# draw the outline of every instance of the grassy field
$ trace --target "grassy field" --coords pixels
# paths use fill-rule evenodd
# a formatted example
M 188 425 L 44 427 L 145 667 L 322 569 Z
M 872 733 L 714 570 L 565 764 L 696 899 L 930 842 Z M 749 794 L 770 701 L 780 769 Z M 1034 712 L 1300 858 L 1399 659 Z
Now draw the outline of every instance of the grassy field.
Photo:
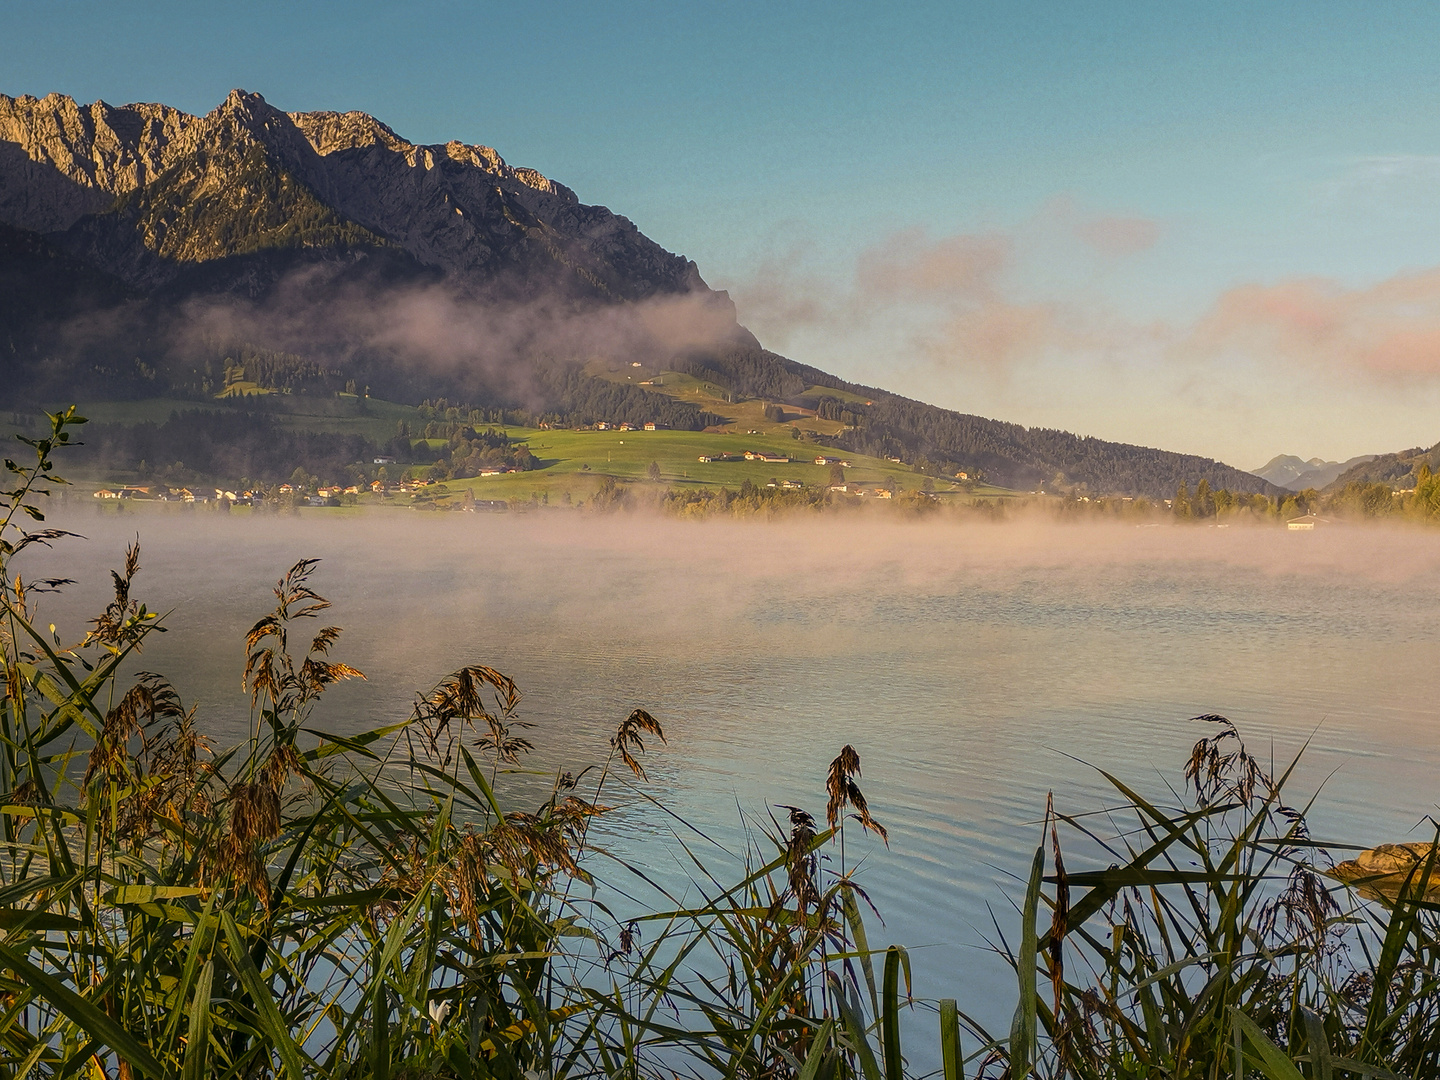
M 800 441 L 778 431 L 754 435 L 668 431 L 647 432 L 530 430 L 510 428 L 510 436 L 524 439 L 544 467 L 531 472 L 451 481 L 446 485 L 454 492 L 469 487 L 477 498 L 528 498 L 532 490 L 555 496 L 569 491 L 573 498 L 585 498 L 606 474 L 623 481 L 645 482 L 650 463 L 659 463 L 662 485 L 738 489 L 746 479 L 762 487 L 770 481 L 798 481 L 812 486 L 829 484 L 830 467 L 814 464 L 816 455 L 841 456 L 838 451 Z M 853 465 L 845 470 L 846 480 L 868 486 L 892 483 L 902 490 L 921 486 L 924 479 L 905 466 L 874 458 L 853 455 L 843 457 Z M 746 450 L 788 455 L 796 459 L 786 464 L 743 460 Z M 959 490 L 959 484 L 937 479 L 936 491 Z M 737 460 L 700 462 L 700 456 L 733 455 Z M 789 425 L 771 425 L 772 428 L 788 429 Z

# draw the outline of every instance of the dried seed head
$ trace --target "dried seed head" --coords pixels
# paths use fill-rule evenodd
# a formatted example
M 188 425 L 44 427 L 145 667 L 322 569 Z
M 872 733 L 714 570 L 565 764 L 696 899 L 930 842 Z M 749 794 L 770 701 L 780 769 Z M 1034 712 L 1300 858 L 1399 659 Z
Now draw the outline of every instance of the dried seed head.
M 637 708 L 620 725 L 611 741 L 612 748 L 620 754 L 622 760 L 631 770 L 634 775 L 641 779 L 648 779 L 647 774 L 635 754 L 644 752 L 644 745 L 639 733 L 644 732 L 654 735 L 664 743 L 666 739 L 660 724 L 654 717 L 645 710 Z
M 280 807 L 277 792 L 267 783 L 237 783 L 231 790 L 230 832 L 235 839 L 244 844 L 273 839 L 280 834 Z
M 841 819 L 844 809 L 848 805 L 854 809 L 854 816 L 865 829 L 875 832 L 888 845 L 888 831 L 869 814 L 867 801 L 853 778 L 861 775 L 859 754 L 848 743 L 831 763 L 827 777 L 827 824 L 834 830 Z

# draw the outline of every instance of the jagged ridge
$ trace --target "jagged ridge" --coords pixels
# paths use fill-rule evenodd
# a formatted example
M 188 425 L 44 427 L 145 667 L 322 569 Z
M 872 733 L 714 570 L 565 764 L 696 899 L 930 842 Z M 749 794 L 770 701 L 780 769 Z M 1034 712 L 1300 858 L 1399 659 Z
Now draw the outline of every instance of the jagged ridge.
M 151 288 L 182 280 L 188 267 L 272 247 L 321 251 L 391 245 L 425 266 L 482 291 L 503 280 L 508 290 L 524 295 L 550 288 L 581 296 L 626 300 L 706 289 L 694 264 L 653 244 L 629 221 L 602 207 L 586 206 L 567 188 L 530 169 L 510 167 L 493 148 L 452 142 L 441 146 L 416 145 L 364 113 L 283 113 L 258 95 L 235 90 L 217 109 L 200 118 L 157 104 L 80 106 L 65 96 L 0 98 L 0 223 L 56 237 L 59 244 L 105 264 L 134 285 Z

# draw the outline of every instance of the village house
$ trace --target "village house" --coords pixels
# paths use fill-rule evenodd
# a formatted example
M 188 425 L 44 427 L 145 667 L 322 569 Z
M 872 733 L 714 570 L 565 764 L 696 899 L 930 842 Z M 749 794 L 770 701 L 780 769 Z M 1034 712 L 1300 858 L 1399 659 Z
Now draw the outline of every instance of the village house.
M 885 499 L 893 498 L 893 493 L 891 490 L 883 488 L 878 488 L 872 493 L 876 498 Z
M 713 457 L 709 455 L 700 455 L 697 460 L 702 463 L 710 463 L 714 461 Z M 97 491 L 97 497 L 100 497 L 99 493 Z
M 100 489 L 93 493 L 93 497 L 99 499 L 115 499 L 119 498 L 118 492 L 108 489 Z
M 281 485 L 278 490 L 281 495 L 293 494 L 295 489 L 291 484 L 286 483 Z
M 658 425 L 653 421 L 648 421 L 643 426 L 645 431 L 654 431 L 658 430 Z
M 1287 521 L 1287 530 L 1292 531 L 1312 531 L 1319 526 L 1329 525 L 1330 521 L 1311 513 Z
M 767 463 L 789 463 L 791 459 L 787 456 L 783 455 L 765 452 L 760 452 L 756 454 L 756 460 Z
M 819 465 L 828 465 L 835 464 L 840 460 L 836 458 L 820 455 L 815 458 L 814 464 Z
M 958 471 L 954 474 L 956 479 L 963 480 L 968 480 L 969 476 L 968 471 Z
M 354 485 L 344 488 L 344 493 L 350 495 L 358 495 L 360 492 L 360 488 Z
M 376 480 L 371 483 L 370 487 L 373 493 L 379 494 L 384 492 L 385 488 L 385 483 L 379 480 Z
M 609 422 L 601 421 L 595 424 L 596 430 L 609 430 L 612 426 Z
M 783 481 L 781 486 L 785 489 L 799 489 L 803 487 L 803 484 L 799 481 L 787 479 Z
M 635 426 L 628 422 L 622 422 L 617 429 L 622 432 L 635 431 Z
M 380 465 L 388 465 L 395 464 L 395 460 L 393 457 L 385 456 L 378 456 L 373 459 L 373 464 Z

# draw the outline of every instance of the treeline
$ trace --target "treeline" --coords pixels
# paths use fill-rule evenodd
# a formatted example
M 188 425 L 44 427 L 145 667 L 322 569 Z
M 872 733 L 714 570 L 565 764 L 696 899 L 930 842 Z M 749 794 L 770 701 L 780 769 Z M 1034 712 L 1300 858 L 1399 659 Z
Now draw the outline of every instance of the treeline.
M 267 416 L 226 411 L 188 410 L 172 413 L 165 423 L 146 422 L 134 425 L 91 423 L 84 430 L 84 442 L 74 455 L 103 469 L 135 471 L 145 479 L 154 477 L 172 484 L 189 484 L 204 478 L 274 482 L 288 478 L 298 466 L 325 479 L 358 478 L 352 466 L 375 456 L 375 443 L 359 435 L 298 430 L 284 426 Z
M 399 425 L 400 432 L 386 448 L 387 455 L 395 458 L 397 463 L 429 464 L 428 478 L 438 480 L 462 479 L 475 476 L 486 470 L 503 469 L 529 471 L 539 467 L 540 463 L 524 443 L 510 438 L 505 432 L 490 428 L 479 431 L 467 425 L 453 433 L 443 448 L 433 448 L 426 442 L 412 442 L 406 430 L 410 426 L 402 420 Z
M 1414 473 L 1415 485 L 1412 490 L 1395 491 L 1388 483 L 1352 481 L 1328 493 L 1320 504 L 1322 512 L 1345 518 L 1411 520 L 1434 523 L 1440 520 L 1440 474 L 1433 473 L 1428 463 L 1422 462 Z
M 254 382 L 264 389 L 287 391 L 314 389 L 325 391 L 347 390 L 351 393 L 356 392 L 354 380 L 345 380 L 340 370 L 306 356 L 260 348 L 245 342 L 224 350 L 225 354 L 220 361 L 224 388 L 240 382 Z M 207 361 L 206 380 L 212 379 L 215 364 Z

